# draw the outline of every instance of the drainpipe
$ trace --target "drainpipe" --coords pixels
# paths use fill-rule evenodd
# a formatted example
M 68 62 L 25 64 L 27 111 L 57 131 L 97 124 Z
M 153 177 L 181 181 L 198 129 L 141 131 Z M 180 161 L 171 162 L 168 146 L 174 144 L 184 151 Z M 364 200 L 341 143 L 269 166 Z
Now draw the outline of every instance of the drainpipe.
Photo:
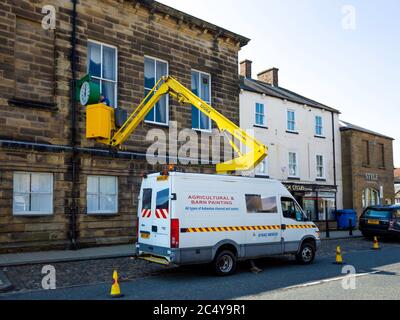
M 335 129 L 334 116 L 334 112 L 331 112 L 332 126 L 332 133 L 333 153 L 333 161 L 334 181 L 334 186 L 336 187 L 335 198 L 335 213 L 337 210 L 337 177 L 336 158 L 336 146 Z M 326 220 L 327 221 L 326 224 L 327 231 L 326 232 L 326 237 L 328 238 L 330 237 L 329 228 L 328 216 Z
M 77 147 L 77 127 L 76 120 L 77 122 L 76 105 L 76 72 L 77 68 L 76 59 L 76 32 L 77 0 L 71 0 L 73 5 L 72 16 L 71 51 L 70 61 L 71 63 L 71 73 L 72 77 L 71 82 L 71 143 L 72 150 L 71 163 L 71 171 L 72 187 L 71 194 L 70 217 L 69 233 L 70 245 L 70 249 L 75 250 L 77 249 L 77 230 L 76 221 L 78 210 L 77 199 L 79 195 L 79 187 L 78 183 L 79 177 L 79 151 Z

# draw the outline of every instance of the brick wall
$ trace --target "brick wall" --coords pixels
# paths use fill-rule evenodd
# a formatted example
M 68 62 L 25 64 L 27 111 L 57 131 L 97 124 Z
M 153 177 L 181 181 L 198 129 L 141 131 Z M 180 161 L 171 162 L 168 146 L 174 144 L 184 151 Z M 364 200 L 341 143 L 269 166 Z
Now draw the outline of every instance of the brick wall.
M 341 132 L 342 142 L 342 156 L 344 195 L 344 208 L 354 208 L 360 216 L 363 210 L 362 205 L 362 193 L 364 189 L 371 188 L 379 192 L 382 185 L 384 191 L 383 198 L 383 205 L 388 201 L 394 203 L 394 177 L 393 172 L 394 168 L 393 161 L 393 140 L 380 136 L 354 130 L 346 130 Z M 365 146 L 365 141 L 369 142 L 370 164 L 366 165 L 364 160 Z M 380 159 L 381 155 L 379 144 L 383 144 L 384 148 L 384 165 L 382 168 Z
M 0 177 L 1 181 L 0 198 L 0 251 L 24 250 L 53 247 L 67 247 L 69 243 L 70 207 L 73 195 L 78 201 L 78 214 L 77 220 L 78 239 L 81 246 L 133 242 L 135 238 L 136 201 L 143 171 L 160 169 L 149 166 L 145 160 L 133 160 L 89 154 L 78 154 L 79 176 L 77 195 L 72 194 L 71 149 L 62 148 L 57 151 L 39 147 L 11 147 L 4 143 L 0 147 Z M 169 61 L 169 73 L 189 88 L 191 84 L 191 68 L 212 74 L 212 105 L 235 123 L 239 121 L 238 51 L 247 39 L 200 20 L 163 7 L 157 3 L 149 5 L 147 1 L 86 0 L 77 2 L 77 51 L 78 79 L 87 73 L 87 40 L 95 40 L 118 48 L 118 104 L 130 113 L 144 96 L 144 55 Z M 54 0 L 41 1 L 4 0 L 0 5 L 0 77 L 0 139 L 40 143 L 56 146 L 69 146 L 71 138 L 71 55 L 72 5 L 70 1 L 63 2 Z M 13 190 L 12 176 L 14 171 L 49 172 L 54 174 L 54 214 L 47 217 L 15 217 L 12 212 Z M 118 216 L 90 216 L 86 214 L 86 179 L 89 174 L 118 176 L 119 194 Z M 142 123 L 124 146 L 125 151 L 145 152 L 151 143 L 145 141 L 146 133 L 155 126 Z M 170 100 L 169 119 L 178 122 L 178 130 L 191 127 L 191 107 L 184 108 Z M 85 109 L 78 105 L 78 147 L 102 148 L 102 146 L 85 139 Z M 51 4 L 56 8 L 56 30 L 44 30 L 41 26 L 43 6 Z M 199 167 L 188 167 L 188 170 L 211 172 L 212 166 Z M 164 126 L 157 129 L 168 130 Z

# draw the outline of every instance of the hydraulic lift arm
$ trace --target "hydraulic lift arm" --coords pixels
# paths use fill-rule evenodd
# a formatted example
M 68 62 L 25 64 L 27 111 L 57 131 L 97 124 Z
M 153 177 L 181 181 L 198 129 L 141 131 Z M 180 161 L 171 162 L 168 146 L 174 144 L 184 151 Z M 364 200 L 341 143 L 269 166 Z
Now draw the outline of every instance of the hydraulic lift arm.
M 109 139 L 96 139 L 98 142 L 116 147 L 120 147 L 130 136 L 163 95 L 168 94 L 182 104 L 192 105 L 197 108 L 215 122 L 219 130 L 224 134 L 228 133 L 232 136 L 225 135 L 234 150 L 239 156 L 233 160 L 217 164 L 216 169 L 217 173 L 231 173 L 237 171 L 244 171 L 251 170 L 257 166 L 267 155 L 267 147 L 259 142 L 253 137 L 249 135 L 235 124 L 213 108 L 181 84 L 171 76 L 166 76 L 161 78 L 128 119 L 116 133 Z M 235 139 L 246 146 L 249 151 L 243 154 L 239 146 L 235 143 Z

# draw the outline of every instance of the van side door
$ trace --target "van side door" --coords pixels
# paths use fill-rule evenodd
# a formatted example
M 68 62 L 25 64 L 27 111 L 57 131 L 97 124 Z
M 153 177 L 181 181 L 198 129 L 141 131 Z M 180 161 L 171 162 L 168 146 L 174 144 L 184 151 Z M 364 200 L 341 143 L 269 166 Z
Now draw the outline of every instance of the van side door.
M 256 194 L 245 194 L 246 204 L 246 210 L 243 221 L 245 221 L 244 225 L 246 228 L 246 235 L 245 254 L 246 258 L 252 258 L 278 254 L 283 253 L 283 248 L 281 240 L 281 216 L 278 209 L 278 202 L 280 199 L 276 196 Z
M 284 252 L 287 253 L 297 252 L 299 248 L 300 242 L 307 233 L 307 219 L 301 208 L 293 198 L 287 197 L 280 197 L 280 206 L 282 217 L 282 223 L 281 227 L 282 231 L 282 237 L 284 248 Z

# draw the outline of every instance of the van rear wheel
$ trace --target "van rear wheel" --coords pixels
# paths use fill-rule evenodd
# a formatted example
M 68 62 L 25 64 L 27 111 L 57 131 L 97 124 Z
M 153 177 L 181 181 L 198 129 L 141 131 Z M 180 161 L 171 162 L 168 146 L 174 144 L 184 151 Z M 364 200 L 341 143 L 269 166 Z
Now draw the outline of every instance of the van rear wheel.
M 304 242 L 306 243 L 303 243 L 300 250 L 297 254 L 296 256 L 296 260 L 301 264 L 307 265 L 308 264 L 312 264 L 315 258 L 315 248 L 312 243 L 308 242 Z
M 237 266 L 237 259 L 235 255 L 230 251 L 228 250 L 224 250 L 217 254 L 217 255 L 214 261 L 214 268 L 217 275 L 222 276 L 228 276 L 234 274 L 236 270 Z

